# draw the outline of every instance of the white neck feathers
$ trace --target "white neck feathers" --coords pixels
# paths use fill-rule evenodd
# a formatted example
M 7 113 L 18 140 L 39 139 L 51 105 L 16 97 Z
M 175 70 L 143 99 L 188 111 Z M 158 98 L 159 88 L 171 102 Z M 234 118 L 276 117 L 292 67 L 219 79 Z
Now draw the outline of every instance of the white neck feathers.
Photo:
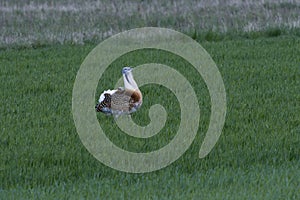
M 128 72 L 124 74 L 123 75 L 124 85 L 125 89 L 133 90 L 137 90 L 139 89 L 137 85 L 137 84 L 133 78 L 132 72 Z

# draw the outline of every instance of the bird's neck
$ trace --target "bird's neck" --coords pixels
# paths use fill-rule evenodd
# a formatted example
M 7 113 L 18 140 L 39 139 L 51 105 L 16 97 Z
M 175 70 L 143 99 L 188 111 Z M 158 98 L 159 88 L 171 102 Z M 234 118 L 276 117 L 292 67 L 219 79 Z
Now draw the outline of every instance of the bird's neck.
M 125 89 L 130 90 L 139 90 L 139 89 L 136 82 L 135 81 L 131 72 L 125 74 L 123 74 L 124 84 Z

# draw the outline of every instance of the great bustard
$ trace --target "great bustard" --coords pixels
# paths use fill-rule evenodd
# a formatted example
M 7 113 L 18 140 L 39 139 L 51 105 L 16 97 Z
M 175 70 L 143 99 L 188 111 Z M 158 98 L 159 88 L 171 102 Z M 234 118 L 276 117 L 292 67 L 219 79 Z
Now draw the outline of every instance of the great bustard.
M 117 116 L 121 115 L 122 114 L 129 114 L 136 111 L 141 105 L 142 103 L 142 94 L 138 87 L 138 86 L 133 77 L 132 72 L 132 68 L 130 67 L 124 67 L 122 70 L 123 77 L 124 83 L 124 88 L 119 88 L 115 90 L 107 90 L 103 92 L 100 96 L 98 104 L 95 107 L 97 112 L 102 112 L 106 114 L 111 114 Z

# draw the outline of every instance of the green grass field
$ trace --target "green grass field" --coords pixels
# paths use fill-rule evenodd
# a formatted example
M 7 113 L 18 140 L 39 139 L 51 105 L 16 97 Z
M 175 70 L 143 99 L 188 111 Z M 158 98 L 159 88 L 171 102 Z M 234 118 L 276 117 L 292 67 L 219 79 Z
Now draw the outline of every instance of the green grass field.
M 192 73 L 184 72 L 197 91 L 202 113 L 200 128 L 196 139 L 190 148 L 181 158 L 171 165 L 159 171 L 143 174 L 132 174 L 116 171 L 103 165 L 89 154 L 81 142 L 76 132 L 71 112 L 72 90 L 76 74 L 84 58 L 95 45 L 55 45 L 38 48 L 3 49 L 0 53 L 1 65 L 1 137 L 0 176 L 0 199 L 61 199 L 65 198 L 78 199 L 128 198 L 133 199 L 180 199 L 184 198 L 237 199 L 299 199 L 300 179 L 300 118 L 299 95 L 300 83 L 300 38 L 291 36 L 284 37 L 232 40 L 217 42 L 202 42 L 203 47 L 208 51 L 216 63 L 223 77 L 227 94 L 228 109 L 225 126 L 220 139 L 211 153 L 203 160 L 198 159 L 199 148 L 208 123 L 210 113 L 208 92 L 203 81 L 193 77 Z M 180 70 L 185 63 L 168 54 L 149 50 L 130 54 L 117 60 L 109 69 L 115 74 L 111 79 L 107 74 L 98 87 L 98 91 L 112 86 L 109 82 L 118 76 L 121 63 L 136 65 L 153 59 L 169 65 Z M 108 136 L 118 145 L 133 151 L 147 151 L 164 145 L 172 136 L 172 131 L 176 129 L 176 113 L 169 112 L 167 135 L 161 134 L 148 141 L 130 140 L 130 138 L 116 130 Z M 158 88 L 155 92 L 146 86 L 141 88 L 145 96 L 145 103 L 140 111 L 133 115 L 136 122 L 142 125 L 148 123 L 147 108 L 154 103 L 160 103 L 168 108 L 167 104 L 158 93 L 165 88 Z M 97 115 L 106 129 L 116 129 L 113 120 L 102 115 Z M 167 98 L 175 100 L 172 94 L 166 91 Z
M 77 1 L 60 0 L 56 1 L 35 0 L 29 1 L 0 1 L 0 195 L 0 199 L 203 199 L 300 199 L 300 44 L 299 1 L 294 0 L 276 1 L 267 0 L 241 1 L 230 0 L 222 2 L 217 0 L 201 0 L 198 4 L 195 0 L 161 1 Z M 225 125 L 221 137 L 209 155 L 203 159 L 198 158 L 199 149 L 208 127 L 210 114 L 210 99 L 208 90 L 203 80 L 199 78 L 188 62 L 167 52 L 150 49 L 128 53 L 112 63 L 99 82 L 95 102 L 102 91 L 112 87 L 121 76 L 120 71 L 124 65 L 138 66 L 145 63 L 154 62 L 165 64 L 177 70 L 188 79 L 196 92 L 201 112 L 200 126 L 195 140 L 186 153 L 176 161 L 167 167 L 155 172 L 140 174 L 124 173 L 107 167 L 94 158 L 83 145 L 76 131 L 72 113 L 72 93 L 74 81 L 81 64 L 90 51 L 105 38 L 124 30 L 146 26 L 168 27 L 186 33 L 201 44 L 211 56 L 217 65 L 224 81 L 227 98 L 227 112 Z M 168 111 L 168 118 L 165 126 L 160 133 L 149 139 L 139 139 L 131 137 L 120 131 L 112 118 L 98 113 L 97 117 L 108 138 L 121 148 L 135 152 L 148 152 L 161 148 L 170 142 L 175 135 L 178 127 L 179 104 L 172 92 L 163 87 L 155 85 L 146 85 L 141 88 L 144 98 L 143 107 L 131 116 L 138 125 L 144 126 L 149 123 L 148 110 L 153 104 L 161 104 Z

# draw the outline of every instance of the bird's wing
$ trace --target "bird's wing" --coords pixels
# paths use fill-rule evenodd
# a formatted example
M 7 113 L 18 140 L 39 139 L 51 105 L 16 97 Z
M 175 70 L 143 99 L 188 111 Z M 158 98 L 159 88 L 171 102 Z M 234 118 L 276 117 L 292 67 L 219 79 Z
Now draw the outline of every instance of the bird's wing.
M 114 110 L 120 111 L 124 112 L 129 111 L 130 105 L 131 93 L 126 90 L 119 90 L 112 94 L 111 97 L 111 109 Z
M 142 103 L 142 96 L 140 91 L 138 90 L 128 90 L 124 89 L 126 90 L 119 90 L 112 95 L 111 98 L 111 106 L 112 110 L 130 111 L 134 111 L 132 110 L 134 107 L 135 111 Z

